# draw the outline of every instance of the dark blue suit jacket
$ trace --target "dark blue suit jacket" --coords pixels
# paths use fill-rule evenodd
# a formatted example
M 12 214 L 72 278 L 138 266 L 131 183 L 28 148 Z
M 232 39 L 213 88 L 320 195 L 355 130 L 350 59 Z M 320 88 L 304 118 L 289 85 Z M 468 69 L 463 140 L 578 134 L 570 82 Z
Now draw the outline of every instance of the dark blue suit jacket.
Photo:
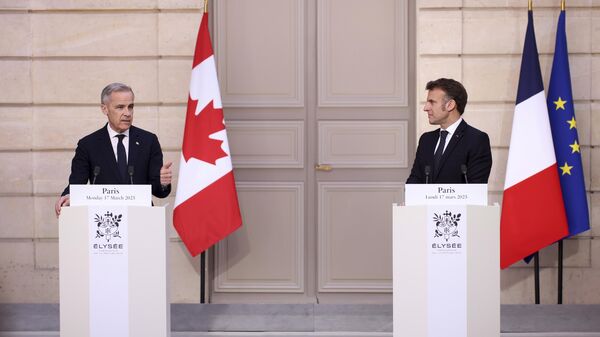
M 93 180 L 93 173 L 96 166 L 100 167 L 100 172 L 96 179 L 95 184 L 130 184 L 129 177 L 124 182 L 119 174 L 116 160 L 106 126 L 79 140 L 72 163 L 69 184 L 86 184 Z M 157 136 L 154 134 L 131 125 L 129 132 L 128 166 L 134 166 L 133 184 L 151 184 L 153 195 L 159 198 L 164 198 L 170 194 L 171 184 L 164 188 L 160 185 L 160 170 L 163 164 L 163 154 Z M 69 194 L 69 186 L 67 186 L 61 195 Z
M 470 126 L 463 120 L 457 128 L 443 154 L 437 174 L 434 174 L 434 152 L 440 133 L 439 129 L 425 133 L 420 137 L 414 163 L 412 168 L 411 173 L 406 182 L 408 184 L 412 183 L 417 184 L 426 182 L 425 167 L 428 166 L 432 169 L 429 178 L 429 183 L 436 183 L 440 184 L 447 183 L 466 183 L 461 168 L 463 164 L 467 166 L 467 173 L 468 183 L 487 183 L 490 173 L 492 164 L 492 160 L 489 137 L 486 133 Z

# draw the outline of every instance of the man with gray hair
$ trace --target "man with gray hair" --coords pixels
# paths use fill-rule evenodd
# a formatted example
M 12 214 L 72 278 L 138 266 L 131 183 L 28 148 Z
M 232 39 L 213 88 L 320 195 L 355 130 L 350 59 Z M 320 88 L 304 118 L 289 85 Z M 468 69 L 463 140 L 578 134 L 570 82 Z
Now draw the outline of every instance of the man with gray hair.
M 119 83 L 113 83 L 106 86 L 101 92 L 101 111 L 107 116 L 108 122 L 102 128 L 79 140 L 72 163 L 69 184 L 85 184 L 89 182 L 96 184 L 150 184 L 153 195 L 159 198 L 164 198 L 170 194 L 172 173 L 171 168 L 172 162 L 163 163 L 163 156 L 157 135 L 133 126 L 134 93 L 129 86 Z M 70 205 L 69 186 L 67 186 L 55 204 L 55 211 L 58 217 L 61 207 Z

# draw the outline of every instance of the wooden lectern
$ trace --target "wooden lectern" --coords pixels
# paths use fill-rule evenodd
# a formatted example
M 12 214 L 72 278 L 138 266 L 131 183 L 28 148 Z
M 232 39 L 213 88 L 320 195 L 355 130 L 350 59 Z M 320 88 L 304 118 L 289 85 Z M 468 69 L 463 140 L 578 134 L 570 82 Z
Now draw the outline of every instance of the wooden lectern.
M 406 185 L 405 206 L 393 205 L 393 323 L 394 337 L 406 336 L 415 337 L 489 337 L 500 336 L 500 323 L 499 206 L 487 206 L 487 185 L 436 185 Z

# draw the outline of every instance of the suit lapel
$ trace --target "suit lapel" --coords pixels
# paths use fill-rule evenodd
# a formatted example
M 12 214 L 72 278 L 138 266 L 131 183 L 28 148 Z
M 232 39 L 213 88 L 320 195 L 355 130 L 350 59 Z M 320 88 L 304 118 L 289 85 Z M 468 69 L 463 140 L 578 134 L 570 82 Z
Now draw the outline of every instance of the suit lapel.
M 128 165 L 130 166 L 134 166 L 134 170 L 135 168 L 135 164 L 137 157 L 139 147 L 141 144 L 140 138 L 139 134 L 134 126 L 131 126 L 129 130 L 129 134 L 130 140 L 129 138 L 128 159 Z
M 434 179 L 436 179 L 441 171 L 447 159 L 451 154 L 461 140 L 467 125 L 463 119 L 449 141 L 448 145 L 444 151 L 440 162 L 440 166 Z
M 425 160 L 426 166 L 430 166 L 433 171 L 434 154 L 437 141 L 439 137 L 439 129 L 435 131 L 437 132 L 432 132 L 430 137 L 427 137 L 425 147 L 426 151 L 424 151 L 425 153 Z

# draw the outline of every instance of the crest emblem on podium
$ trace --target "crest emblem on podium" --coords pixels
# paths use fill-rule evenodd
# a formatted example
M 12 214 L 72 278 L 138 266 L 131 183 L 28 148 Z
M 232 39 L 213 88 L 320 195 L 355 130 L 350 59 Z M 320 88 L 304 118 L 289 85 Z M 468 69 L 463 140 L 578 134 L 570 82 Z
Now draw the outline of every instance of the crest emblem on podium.
M 448 211 L 446 211 L 440 215 L 434 213 L 433 219 L 435 223 L 435 227 L 434 238 L 443 237 L 447 243 L 451 237 L 460 237 L 458 227 L 461 217 L 461 213 L 453 214 Z
M 97 225 L 96 234 L 96 238 L 104 238 L 108 242 L 110 242 L 112 238 L 121 238 L 119 231 L 119 224 L 122 219 L 122 214 L 114 214 L 108 211 L 103 215 L 95 214 L 94 220 Z

